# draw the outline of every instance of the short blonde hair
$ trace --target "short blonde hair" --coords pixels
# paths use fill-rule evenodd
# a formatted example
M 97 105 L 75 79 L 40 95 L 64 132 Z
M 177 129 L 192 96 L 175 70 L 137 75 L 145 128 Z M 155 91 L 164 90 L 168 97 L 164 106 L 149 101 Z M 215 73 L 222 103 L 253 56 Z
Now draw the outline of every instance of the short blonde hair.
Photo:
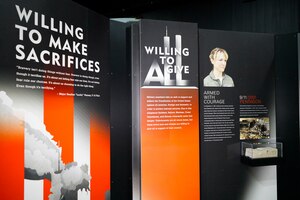
M 210 59 L 213 60 L 216 58 L 218 52 L 223 53 L 227 61 L 229 57 L 227 51 L 224 49 L 216 47 L 217 48 L 214 48 L 211 52 L 209 56 Z

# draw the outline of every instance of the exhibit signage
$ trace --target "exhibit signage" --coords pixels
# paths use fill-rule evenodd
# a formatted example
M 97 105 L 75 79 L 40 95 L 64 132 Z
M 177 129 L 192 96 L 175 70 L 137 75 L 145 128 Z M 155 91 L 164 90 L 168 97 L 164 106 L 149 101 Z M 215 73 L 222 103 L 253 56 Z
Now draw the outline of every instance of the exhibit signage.
M 133 79 L 133 97 L 138 97 L 134 99 L 133 108 L 133 125 L 138 128 L 134 129 L 133 154 L 134 163 L 133 174 L 134 191 L 133 198 L 145 200 L 150 199 L 163 200 L 196 199 L 200 199 L 200 177 L 199 138 L 198 97 L 198 80 L 197 75 L 198 71 L 197 52 L 197 25 L 192 23 L 182 23 L 162 21 L 142 20 L 133 28 L 132 36 L 133 44 L 133 58 L 132 71 L 135 76 Z
M 104 200 L 109 198 L 110 186 L 110 149 L 108 53 L 109 37 L 109 22 L 107 18 L 69 1 L 61 1 L 35 0 L 29 1 L 5 0 L 0 3 L 1 28 L 0 33 L 1 41 L 0 50 L 1 54 L 0 81 L 0 151 L 3 162 L 1 166 L 2 173 L 0 195 L 2 199 L 50 200 L 68 199 L 89 200 Z
M 199 91 L 201 132 L 201 180 L 205 183 L 201 187 L 201 198 L 206 200 L 233 199 L 239 200 L 246 199 L 277 199 L 277 189 L 276 166 L 262 166 L 259 168 L 249 168 L 241 162 L 241 142 L 253 142 L 258 144 L 262 142 L 276 141 L 275 95 L 274 52 L 274 36 L 270 34 L 246 33 L 240 32 L 208 30 L 199 29 L 199 69 L 200 87 Z M 260 180 L 268 179 L 268 185 L 261 181 L 255 181 L 253 177 L 259 177 Z

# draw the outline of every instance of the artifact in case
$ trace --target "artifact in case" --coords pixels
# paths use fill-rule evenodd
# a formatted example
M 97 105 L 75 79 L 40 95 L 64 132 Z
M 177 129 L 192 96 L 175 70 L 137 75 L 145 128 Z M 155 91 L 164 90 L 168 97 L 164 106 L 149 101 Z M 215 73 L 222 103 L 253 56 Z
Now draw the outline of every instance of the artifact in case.
M 252 159 L 267 158 L 278 157 L 282 157 L 282 143 L 280 142 L 242 142 L 241 145 L 242 152 L 241 153 L 242 156 L 248 157 Z
M 264 142 L 257 142 L 251 141 L 252 142 L 247 142 L 243 141 L 245 142 L 241 142 L 241 158 L 242 162 L 246 164 L 259 166 L 266 165 L 272 165 L 277 164 L 279 160 L 283 157 L 283 144 L 280 142 L 274 142 L 270 141 Z

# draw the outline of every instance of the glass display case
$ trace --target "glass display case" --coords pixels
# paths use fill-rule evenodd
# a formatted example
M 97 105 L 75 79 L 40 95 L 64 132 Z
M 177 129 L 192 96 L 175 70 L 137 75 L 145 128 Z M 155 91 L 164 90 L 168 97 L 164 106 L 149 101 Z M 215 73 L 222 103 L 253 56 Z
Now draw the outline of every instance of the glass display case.
M 283 156 L 283 144 L 280 142 L 267 141 L 261 142 L 254 141 L 248 142 L 245 141 L 241 142 L 241 161 L 246 164 L 251 165 L 257 166 L 270 165 L 276 165 L 280 161 Z

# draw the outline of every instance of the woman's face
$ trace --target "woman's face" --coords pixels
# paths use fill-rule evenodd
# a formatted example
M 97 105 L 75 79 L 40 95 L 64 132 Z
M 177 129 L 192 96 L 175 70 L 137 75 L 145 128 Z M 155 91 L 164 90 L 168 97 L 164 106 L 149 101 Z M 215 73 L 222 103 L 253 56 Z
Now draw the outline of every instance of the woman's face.
M 220 72 L 222 72 L 222 74 L 225 70 L 227 62 L 227 60 L 224 54 L 225 53 L 219 52 L 217 52 L 215 59 L 212 59 L 211 61 L 213 65 L 214 70 Z

